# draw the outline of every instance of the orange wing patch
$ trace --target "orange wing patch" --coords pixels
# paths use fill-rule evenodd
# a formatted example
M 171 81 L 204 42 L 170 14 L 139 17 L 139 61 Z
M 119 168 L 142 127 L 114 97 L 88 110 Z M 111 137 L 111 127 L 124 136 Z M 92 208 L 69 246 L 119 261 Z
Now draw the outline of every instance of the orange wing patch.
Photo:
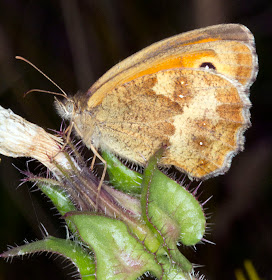
M 167 69 L 190 68 L 195 68 L 197 69 L 206 63 L 211 63 L 214 67 L 216 73 L 223 74 L 232 79 L 239 82 L 247 87 L 249 87 L 255 79 L 258 69 L 257 56 L 255 52 L 254 38 L 250 31 L 244 26 L 236 24 L 227 24 L 225 25 L 218 25 L 200 29 L 174 36 L 156 43 L 129 57 L 113 67 L 94 84 L 88 91 L 86 95 L 87 101 L 87 108 L 90 110 L 100 104 L 105 96 L 115 88 L 140 77 L 156 73 Z

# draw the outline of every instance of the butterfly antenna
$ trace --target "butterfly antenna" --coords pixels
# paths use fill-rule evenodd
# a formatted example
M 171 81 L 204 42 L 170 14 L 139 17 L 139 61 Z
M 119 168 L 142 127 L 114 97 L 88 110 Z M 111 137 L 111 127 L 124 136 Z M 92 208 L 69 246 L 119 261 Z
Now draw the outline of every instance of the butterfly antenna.
M 29 64 L 30 65 L 39 72 L 53 84 L 64 94 L 62 95 L 63 94 L 58 94 L 56 95 L 60 95 L 66 98 L 67 98 L 67 95 L 63 89 L 59 86 L 50 78 L 44 73 L 36 66 L 28 60 L 20 56 L 16 56 L 15 58 L 19 60 L 21 60 Z M 46 92 L 48 93 L 57 94 L 55 93 L 46 91 L 38 90 L 31 90 L 29 91 L 25 94 L 25 95 L 31 92 L 32 91 Z
M 27 95 L 32 92 L 38 92 L 47 93 L 49 94 L 61 96 L 67 99 L 67 96 L 61 93 L 54 92 L 52 91 L 37 89 L 30 89 L 32 90 L 28 90 L 24 95 L 25 98 L 26 96 Z

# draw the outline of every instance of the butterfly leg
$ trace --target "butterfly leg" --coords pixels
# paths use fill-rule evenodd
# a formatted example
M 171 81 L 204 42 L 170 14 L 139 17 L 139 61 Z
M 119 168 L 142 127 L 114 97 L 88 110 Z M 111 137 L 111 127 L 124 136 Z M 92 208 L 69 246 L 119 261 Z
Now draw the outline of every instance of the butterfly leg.
M 69 142 L 72 131 L 74 124 L 72 121 L 69 126 L 68 126 L 64 132 L 65 136 L 67 132 L 66 140 L 64 145 L 62 149 L 64 149 L 68 143 Z
M 96 158 L 96 154 L 94 154 L 91 164 L 90 168 L 92 171 L 95 163 Z
M 94 154 L 94 155 L 91 166 L 91 171 L 93 168 L 93 166 L 95 162 L 96 157 L 99 158 L 104 165 L 104 167 L 102 175 L 98 186 L 97 193 L 95 209 L 96 211 L 98 210 L 98 206 L 100 195 L 101 188 L 104 181 L 104 180 L 106 173 L 107 167 L 107 163 L 103 158 L 98 152 L 95 147 L 94 147 L 91 143 L 90 148 Z
M 72 123 L 65 129 L 64 134 L 64 135 L 68 134 L 67 135 L 66 139 L 64 143 L 62 143 L 61 147 L 57 153 L 51 158 L 52 163 L 53 162 L 55 157 L 59 155 L 58 154 L 64 151 L 66 146 L 67 146 L 69 141 L 73 126 L 73 123 Z

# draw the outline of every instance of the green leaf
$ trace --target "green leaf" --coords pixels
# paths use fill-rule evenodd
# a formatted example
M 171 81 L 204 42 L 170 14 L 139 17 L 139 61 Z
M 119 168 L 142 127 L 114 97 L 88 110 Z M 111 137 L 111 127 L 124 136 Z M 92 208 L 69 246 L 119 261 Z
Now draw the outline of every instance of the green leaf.
M 8 258 L 18 256 L 22 256 L 39 252 L 51 252 L 62 256 L 68 259 L 76 266 L 81 277 L 81 279 L 88 280 L 95 280 L 95 263 L 93 258 L 88 251 L 84 250 L 82 246 L 75 242 L 70 240 L 61 239 L 50 236 L 48 236 L 43 240 L 37 241 L 13 248 L 1 254 L 0 257 L 4 258 Z
M 162 280 L 198 280 L 190 273 L 185 273 L 181 268 L 181 267 L 176 264 L 170 263 L 168 258 L 165 256 L 158 256 L 158 261 L 163 265 L 164 273 Z
M 51 184 L 43 182 L 38 182 L 38 186 L 43 193 L 48 196 L 59 212 L 62 216 L 66 214 L 68 212 L 75 211 L 77 210 L 75 206 L 72 202 L 67 194 L 61 187 Z M 70 230 L 75 234 L 76 230 L 74 226 L 70 222 L 66 222 Z
M 114 155 L 107 151 L 102 151 L 102 155 L 103 157 L 107 162 L 107 171 L 111 181 L 111 184 L 117 189 L 122 191 L 126 193 L 136 194 L 140 194 L 141 193 L 141 189 L 142 175 L 139 173 L 132 170 L 128 168 L 119 161 Z
M 145 192 L 141 195 L 141 202 L 143 210 L 143 215 L 145 215 L 146 200 L 152 201 L 154 212 L 148 215 L 153 216 L 154 222 L 158 228 L 165 225 L 167 221 L 166 220 L 159 222 L 161 213 L 157 214 L 155 209 L 158 207 L 162 209 L 171 219 L 169 221 L 174 221 L 178 224 L 180 232 L 179 232 L 177 240 L 181 241 L 183 244 L 188 246 L 197 244 L 202 238 L 205 232 L 206 221 L 204 212 L 201 205 L 193 195 L 187 190 L 158 170 L 154 166 L 156 166 L 156 158 L 155 158 L 152 166 L 153 171 L 149 170 L 145 170 L 146 181 L 146 185 L 150 179 L 150 185 L 147 190 L 142 190 L 146 192 L 150 192 L 148 199 Z M 117 185 L 123 185 L 122 188 L 132 193 L 134 188 L 130 188 L 137 177 L 137 184 L 142 182 L 143 175 L 131 170 L 123 165 L 116 157 L 108 152 L 103 151 L 103 157 L 107 160 L 109 173 L 112 184 L 112 182 Z M 122 179 L 127 177 L 131 175 L 133 179 L 131 184 L 126 185 L 127 180 Z M 119 166 L 115 169 L 111 166 Z
M 41 189 L 43 193 L 47 195 L 55 206 L 61 215 L 65 215 L 68 212 L 77 210 L 76 208 L 65 191 L 60 187 L 55 185 L 42 183 L 38 183 L 39 188 Z
M 175 221 L 179 226 L 180 232 L 178 238 L 184 245 L 195 245 L 201 240 L 205 232 L 206 220 L 202 207 L 193 195 L 174 181 L 170 179 L 160 171 L 156 170 L 152 179 L 150 186 L 150 196 L 149 200 L 151 201 L 149 209 L 149 214 L 155 224 L 159 228 L 166 226 L 168 220 L 163 220 L 160 215 L 157 214 L 156 207 L 158 207 L 166 213 L 167 213 L 168 217 Z
M 169 257 L 172 261 L 180 265 L 184 271 L 188 272 L 192 272 L 192 264 L 181 253 L 177 248 L 176 244 L 179 236 L 180 229 L 178 224 L 165 212 L 163 208 L 160 208 L 160 203 L 156 201 L 157 197 L 151 195 L 152 190 L 155 191 L 158 189 L 164 189 L 164 182 L 159 181 L 154 183 L 154 181 L 162 172 L 157 173 L 157 164 L 161 157 L 164 150 L 161 148 L 151 157 L 146 168 L 145 168 L 142 185 L 142 193 L 141 198 L 142 214 L 143 218 L 150 229 L 154 232 L 154 236 L 157 236 Z M 168 204 L 172 201 L 164 201 Z M 171 181 L 167 176 L 164 177 Z M 160 252 L 157 253 L 160 255 Z
M 127 227 L 123 222 L 102 216 L 92 215 L 91 213 L 77 212 L 67 214 L 67 219 L 73 222 L 77 228 L 79 234 L 84 242 L 88 244 L 95 254 L 97 269 L 96 274 L 98 280 L 110 279 L 115 280 L 121 279 L 132 280 L 136 279 L 148 271 L 160 279 L 162 275 L 162 268 L 157 262 L 154 255 L 147 251 L 141 242 L 133 236 L 132 236 Z

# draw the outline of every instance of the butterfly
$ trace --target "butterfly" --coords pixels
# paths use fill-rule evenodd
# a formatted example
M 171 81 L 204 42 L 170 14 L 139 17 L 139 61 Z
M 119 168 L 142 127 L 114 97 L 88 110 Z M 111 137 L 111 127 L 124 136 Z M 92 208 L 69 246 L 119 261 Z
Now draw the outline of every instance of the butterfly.
M 153 44 L 129 57 L 113 67 L 107 72 L 84 93 L 79 93 L 72 97 L 67 97 L 63 101 L 57 100 L 56 107 L 59 114 L 65 119 L 71 122 L 76 133 L 82 139 L 86 146 L 96 152 L 99 149 L 107 150 L 123 158 L 140 165 L 145 166 L 149 158 L 163 145 L 167 147 L 159 163 L 162 166 L 174 166 L 179 170 L 185 173 L 192 179 L 206 179 L 226 172 L 230 167 L 232 158 L 244 148 L 244 132 L 250 125 L 250 111 L 249 88 L 256 78 L 258 71 L 258 62 L 253 35 L 245 26 L 238 24 L 222 24 L 195 30 L 171 37 Z

